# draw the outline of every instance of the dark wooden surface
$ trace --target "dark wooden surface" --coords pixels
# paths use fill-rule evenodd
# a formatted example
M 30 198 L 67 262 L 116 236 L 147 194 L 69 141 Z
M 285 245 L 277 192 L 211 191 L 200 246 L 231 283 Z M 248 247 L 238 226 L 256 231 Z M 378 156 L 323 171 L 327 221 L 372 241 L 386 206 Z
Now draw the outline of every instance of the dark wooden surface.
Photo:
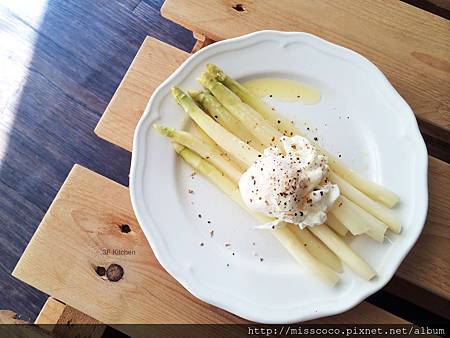
M 58 0 L 7 1 L 0 0 L 0 309 L 9 309 L 18 313 L 22 319 L 33 321 L 47 298 L 44 294 L 12 278 L 10 274 L 73 164 L 78 163 L 118 182 L 127 185 L 130 157 L 130 153 L 100 139 L 94 135 L 93 130 L 145 36 L 150 35 L 189 52 L 195 42 L 190 32 L 162 18 L 158 12 L 163 0 Z M 444 16 L 448 16 L 448 10 L 421 0 L 406 1 Z M 370 298 L 380 306 L 394 303 L 381 292 Z M 403 317 L 408 319 L 408 311 Z
M 14 279 L 10 274 L 66 176 L 74 163 L 79 163 L 120 183 L 127 185 L 130 159 L 130 153 L 98 138 L 93 131 L 100 117 L 146 35 L 150 35 L 185 50 L 190 50 L 194 44 L 192 33 L 161 17 L 159 11 L 163 0 L 128 0 L 110 1 L 79 0 L 41 1 L 0 1 L 0 204 L 0 308 L 13 310 L 26 320 L 34 320 L 46 299 L 45 295 L 21 282 Z

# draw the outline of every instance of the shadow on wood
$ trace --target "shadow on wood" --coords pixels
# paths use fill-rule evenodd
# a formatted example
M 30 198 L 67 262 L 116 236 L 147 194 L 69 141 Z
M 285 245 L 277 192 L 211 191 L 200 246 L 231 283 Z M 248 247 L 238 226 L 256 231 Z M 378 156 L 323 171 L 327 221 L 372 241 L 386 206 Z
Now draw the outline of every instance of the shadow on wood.
M 185 50 L 190 50 L 194 43 L 192 33 L 162 18 L 158 12 L 163 1 L 88 1 L 55 1 L 35 0 L 24 5 L 19 2 L 15 3 L 0 4 L 0 32 L 4 43 L 0 52 L 2 75 L 0 82 L 0 258 L 0 308 L 8 308 L 18 313 L 22 319 L 33 321 L 46 299 L 45 295 L 10 276 L 11 272 L 47 209 L 74 163 L 80 163 L 122 184 L 127 185 L 130 159 L 130 153 L 98 138 L 93 131 L 100 117 L 142 42 L 147 35 L 153 35 Z

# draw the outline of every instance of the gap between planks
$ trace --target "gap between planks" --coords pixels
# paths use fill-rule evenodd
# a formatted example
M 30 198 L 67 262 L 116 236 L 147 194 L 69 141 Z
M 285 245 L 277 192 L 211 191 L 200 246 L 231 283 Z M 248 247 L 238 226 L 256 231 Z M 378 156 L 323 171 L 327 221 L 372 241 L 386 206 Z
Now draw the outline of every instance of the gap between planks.
M 148 243 L 133 214 L 128 188 L 78 165 L 75 165 L 57 195 L 13 272 L 14 276 L 63 302 L 104 323 L 247 323 L 247 321 L 201 301 L 190 294 L 159 265 Z M 400 318 L 364 301 L 355 308 L 342 314 L 313 321 L 313 323 L 372 323 L 407 323 Z M 124 270 L 123 278 L 116 282 L 111 282 L 100 277 L 94 269 L 98 266 L 107 266 L 113 263 L 122 266 Z M 122 248 L 136 251 L 134 255 L 103 255 L 103 248 Z M 122 232 L 119 225 L 127 223 L 132 231 L 126 233 Z M 119 327 L 126 333 L 132 333 L 132 327 Z M 61 313 L 60 304 L 56 310 Z

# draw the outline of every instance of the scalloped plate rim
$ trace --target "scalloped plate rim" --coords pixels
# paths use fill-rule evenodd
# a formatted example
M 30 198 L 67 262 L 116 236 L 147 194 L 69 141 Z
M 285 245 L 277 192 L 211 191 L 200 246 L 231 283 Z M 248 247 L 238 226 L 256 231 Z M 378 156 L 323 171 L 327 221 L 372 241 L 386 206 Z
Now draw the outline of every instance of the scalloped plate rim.
M 159 262 L 168 272 L 192 294 L 205 302 L 226 310 L 248 320 L 265 323 L 294 323 L 342 313 L 354 307 L 386 285 L 393 276 L 401 263 L 419 238 L 425 222 L 428 206 L 427 168 L 428 164 L 428 157 L 425 144 L 419 130 L 414 114 L 409 106 L 393 87 L 381 71 L 371 62 L 363 56 L 349 49 L 335 44 L 309 33 L 299 32 L 284 32 L 269 30 L 265 30 L 218 42 L 204 48 L 192 55 L 180 65 L 177 70 L 158 86 L 151 97 L 134 133 L 130 174 L 130 192 L 132 205 L 137 219 Z M 138 182 L 142 179 L 142 168 L 143 162 L 140 155 L 145 147 L 144 141 L 145 132 L 151 124 L 152 120 L 158 117 L 150 115 L 152 108 L 161 96 L 182 74 L 188 66 L 199 62 L 214 50 L 227 45 L 231 47 L 240 43 L 252 43 L 256 41 L 286 39 L 294 43 L 296 37 L 307 38 L 313 43 L 330 47 L 347 58 L 357 58 L 362 66 L 377 80 L 386 94 L 390 92 L 390 103 L 402 106 L 403 110 L 409 112 L 409 125 L 406 132 L 412 136 L 416 150 L 416 169 L 424 174 L 418 182 L 418 189 L 425 197 L 422 202 L 411 240 L 397 257 L 396 261 L 385 267 L 383 279 L 367 283 L 368 287 L 353 297 L 347 297 L 345 302 L 337 304 L 321 303 L 322 307 L 320 311 L 298 314 L 294 313 L 288 316 L 284 312 L 280 317 L 276 309 L 267 314 L 255 313 L 249 303 L 245 308 L 245 302 L 238 299 L 232 299 L 233 295 L 213 289 L 196 279 L 187 271 L 173 265 L 173 258 L 163 245 L 163 241 L 155 227 L 144 226 L 155 222 L 142 204 L 142 190 Z

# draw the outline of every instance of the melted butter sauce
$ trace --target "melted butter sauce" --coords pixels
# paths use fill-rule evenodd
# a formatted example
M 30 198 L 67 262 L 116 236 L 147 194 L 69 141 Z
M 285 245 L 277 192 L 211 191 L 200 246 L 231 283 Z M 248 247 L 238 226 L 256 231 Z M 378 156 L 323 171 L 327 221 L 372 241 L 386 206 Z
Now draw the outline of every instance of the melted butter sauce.
M 321 94 L 320 91 L 313 87 L 294 80 L 275 78 L 261 78 L 259 79 L 251 80 L 244 83 L 244 85 L 256 95 L 260 97 L 271 97 L 277 100 L 281 101 L 294 102 L 298 101 L 307 104 L 315 104 L 319 102 L 321 98 Z

